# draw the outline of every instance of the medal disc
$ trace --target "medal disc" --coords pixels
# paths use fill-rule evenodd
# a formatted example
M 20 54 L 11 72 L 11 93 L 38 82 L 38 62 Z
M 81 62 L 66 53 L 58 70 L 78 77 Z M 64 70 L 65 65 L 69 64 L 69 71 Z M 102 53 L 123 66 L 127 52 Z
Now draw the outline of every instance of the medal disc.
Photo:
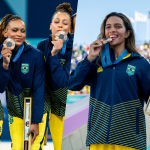
M 3 46 L 9 47 L 11 50 L 15 48 L 15 43 L 12 39 L 8 38 L 3 42 Z
M 112 38 L 104 38 L 102 39 L 103 43 L 104 44 L 112 41 Z
M 67 39 L 67 35 L 66 32 L 62 31 L 60 31 L 56 33 L 55 38 L 58 38 L 63 40 L 64 43 Z

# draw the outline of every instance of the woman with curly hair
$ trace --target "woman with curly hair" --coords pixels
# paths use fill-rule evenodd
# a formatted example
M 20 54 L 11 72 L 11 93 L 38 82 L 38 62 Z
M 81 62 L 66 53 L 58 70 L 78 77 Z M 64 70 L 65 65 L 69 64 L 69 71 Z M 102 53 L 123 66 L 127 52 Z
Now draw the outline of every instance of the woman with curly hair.
M 52 33 L 49 37 L 49 38 L 42 41 L 38 44 L 37 48 L 41 50 L 43 52 L 45 60 L 46 72 L 46 93 L 50 96 L 50 100 L 47 100 L 47 110 L 50 110 L 50 117 L 49 124 L 53 142 L 55 150 L 61 150 L 62 137 L 63 133 L 64 120 L 66 104 L 68 87 L 69 79 L 69 74 L 70 70 L 71 60 L 73 41 L 71 36 L 69 32 L 71 32 L 73 26 L 72 23 L 72 9 L 69 3 L 64 3 L 59 5 L 56 9 L 55 13 L 53 14 L 50 26 L 50 29 Z M 64 40 L 55 38 L 57 32 L 59 32 L 60 31 L 64 31 L 67 33 L 68 43 L 67 41 L 66 46 L 65 52 L 64 54 L 60 53 L 63 46 L 63 41 Z

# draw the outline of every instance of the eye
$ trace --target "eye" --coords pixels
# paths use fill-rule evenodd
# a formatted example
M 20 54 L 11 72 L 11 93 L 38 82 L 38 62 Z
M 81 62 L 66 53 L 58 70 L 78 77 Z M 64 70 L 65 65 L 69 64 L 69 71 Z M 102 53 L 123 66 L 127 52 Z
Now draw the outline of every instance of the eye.
M 111 26 L 106 26 L 105 29 L 109 29 L 110 27 Z
M 68 25 L 68 23 L 64 23 L 64 25 Z
M 27 31 L 25 30 L 20 31 L 23 33 L 24 33 Z
M 121 28 L 121 26 L 116 26 L 116 28 Z
M 25 33 L 25 31 L 22 31 L 22 33 Z
M 13 32 L 17 32 L 19 30 L 15 29 L 12 29 Z

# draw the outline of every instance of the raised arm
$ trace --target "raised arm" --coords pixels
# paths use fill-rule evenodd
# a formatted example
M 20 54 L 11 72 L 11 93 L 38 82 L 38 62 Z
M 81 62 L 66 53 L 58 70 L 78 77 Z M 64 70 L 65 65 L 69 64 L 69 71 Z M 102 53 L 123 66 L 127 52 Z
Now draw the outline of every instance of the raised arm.
M 9 66 L 10 60 L 11 50 L 7 47 L 3 47 L 1 52 L 0 65 L 0 93 L 2 93 L 6 90 L 8 83 L 8 82 L 10 78 L 10 71 L 9 67 L 11 66 Z
M 75 91 L 79 91 L 86 85 L 90 85 L 91 81 L 91 76 L 92 72 L 96 66 L 96 64 L 95 63 L 91 63 L 86 57 L 83 61 L 79 62 L 75 70 L 72 71 L 69 77 L 69 90 Z
M 90 47 L 89 55 L 84 60 L 79 63 L 74 71 L 72 71 L 71 75 L 70 73 L 69 84 L 69 89 L 74 91 L 78 91 L 82 89 L 84 86 L 85 85 L 90 85 L 91 79 L 92 69 L 93 71 L 96 66 L 96 58 L 98 55 L 101 49 L 102 44 L 101 43 L 99 40 L 97 40 L 91 44 Z

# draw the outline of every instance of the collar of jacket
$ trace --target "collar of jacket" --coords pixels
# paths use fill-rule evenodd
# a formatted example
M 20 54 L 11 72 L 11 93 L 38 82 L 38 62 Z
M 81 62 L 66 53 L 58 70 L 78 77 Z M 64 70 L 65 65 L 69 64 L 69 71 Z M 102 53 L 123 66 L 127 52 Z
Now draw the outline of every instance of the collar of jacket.
M 121 60 L 120 63 L 122 61 L 126 61 L 128 59 L 138 58 L 142 58 L 144 57 L 140 55 L 133 52 L 132 52 L 130 56 L 128 57 L 127 57 L 130 53 L 126 56 L 126 58 Z M 96 63 L 96 65 L 99 57 L 96 57 L 96 58 L 93 63 Z M 101 66 L 101 63 L 100 64 Z
M 67 35 L 69 39 L 69 41 L 67 43 L 66 48 L 71 48 L 72 50 L 73 44 L 73 40 L 69 32 Z M 53 34 L 49 35 L 49 44 L 51 48 L 53 45 L 51 42 L 52 40 L 52 35 Z
M 132 52 L 130 57 L 137 57 L 141 58 L 143 57 L 139 54 L 135 54 L 137 53 Z
M 136 54 L 136 53 L 132 52 L 131 53 L 128 53 L 128 55 L 126 56 L 120 62 L 128 60 L 128 59 L 133 59 L 133 58 L 142 58 L 142 56 L 138 54 Z M 130 55 L 130 54 L 132 54 Z M 129 56 L 128 56 L 129 55 Z
M 120 61 L 128 59 L 135 57 L 143 58 L 142 57 L 142 56 L 133 52 L 129 53 L 129 50 L 128 53 L 125 57 L 122 57 L 124 58 Z M 110 53 L 110 57 L 112 58 L 110 58 L 113 63 L 115 60 L 115 54 L 113 49 L 109 49 Z

